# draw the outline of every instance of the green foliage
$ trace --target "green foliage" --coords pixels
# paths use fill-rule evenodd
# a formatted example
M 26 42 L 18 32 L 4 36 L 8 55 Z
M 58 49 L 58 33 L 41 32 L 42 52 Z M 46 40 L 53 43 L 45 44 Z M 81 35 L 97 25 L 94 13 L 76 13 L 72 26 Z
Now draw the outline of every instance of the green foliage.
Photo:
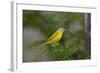
M 82 50 L 78 47 L 72 46 L 66 47 L 62 45 L 59 43 L 55 43 L 51 44 L 45 47 L 46 46 L 42 47 L 38 47 L 34 46 L 33 49 L 36 49 L 40 51 L 41 52 L 47 52 L 48 54 L 49 59 L 52 61 L 66 60 L 73 60 L 77 59 L 75 60 L 82 59 L 88 59 L 88 52 L 87 54 L 86 50 Z

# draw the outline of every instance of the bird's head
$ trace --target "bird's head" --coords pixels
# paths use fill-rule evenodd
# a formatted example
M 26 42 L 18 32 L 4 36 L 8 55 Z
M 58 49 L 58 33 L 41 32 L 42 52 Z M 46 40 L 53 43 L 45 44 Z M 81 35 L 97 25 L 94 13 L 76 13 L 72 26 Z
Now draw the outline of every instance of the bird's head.
M 61 27 L 61 29 L 60 27 L 57 31 L 59 32 L 63 32 L 67 30 L 65 29 Z

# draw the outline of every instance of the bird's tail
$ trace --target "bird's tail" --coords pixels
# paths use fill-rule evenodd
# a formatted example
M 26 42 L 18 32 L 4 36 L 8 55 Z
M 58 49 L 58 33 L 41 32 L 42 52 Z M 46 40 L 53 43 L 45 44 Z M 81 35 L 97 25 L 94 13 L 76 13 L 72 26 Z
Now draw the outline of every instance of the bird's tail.
M 34 48 L 40 48 L 50 43 L 48 42 L 46 42 L 36 47 L 31 47 Z
M 40 47 L 44 46 L 48 44 L 48 42 L 46 42 L 42 44 L 38 47 Z

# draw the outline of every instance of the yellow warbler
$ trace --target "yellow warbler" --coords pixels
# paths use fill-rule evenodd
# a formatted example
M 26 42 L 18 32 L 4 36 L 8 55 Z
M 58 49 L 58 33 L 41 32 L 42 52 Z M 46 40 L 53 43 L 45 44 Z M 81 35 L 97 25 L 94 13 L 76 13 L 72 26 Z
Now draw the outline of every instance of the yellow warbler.
M 64 28 L 59 28 L 47 41 L 41 45 L 39 46 L 44 46 L 45 45 L 54 43 L 59 42 L 59 41 L 62 37 L 63 34 L 65 30 Z

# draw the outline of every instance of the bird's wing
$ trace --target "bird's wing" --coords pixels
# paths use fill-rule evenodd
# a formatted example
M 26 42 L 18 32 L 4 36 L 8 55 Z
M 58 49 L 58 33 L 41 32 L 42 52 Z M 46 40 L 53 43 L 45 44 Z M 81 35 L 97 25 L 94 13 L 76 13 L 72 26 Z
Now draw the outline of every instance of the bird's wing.
M 50 40 L 56 36 L 57 36 L 57 32 L 56 32 L 47 40 Z

